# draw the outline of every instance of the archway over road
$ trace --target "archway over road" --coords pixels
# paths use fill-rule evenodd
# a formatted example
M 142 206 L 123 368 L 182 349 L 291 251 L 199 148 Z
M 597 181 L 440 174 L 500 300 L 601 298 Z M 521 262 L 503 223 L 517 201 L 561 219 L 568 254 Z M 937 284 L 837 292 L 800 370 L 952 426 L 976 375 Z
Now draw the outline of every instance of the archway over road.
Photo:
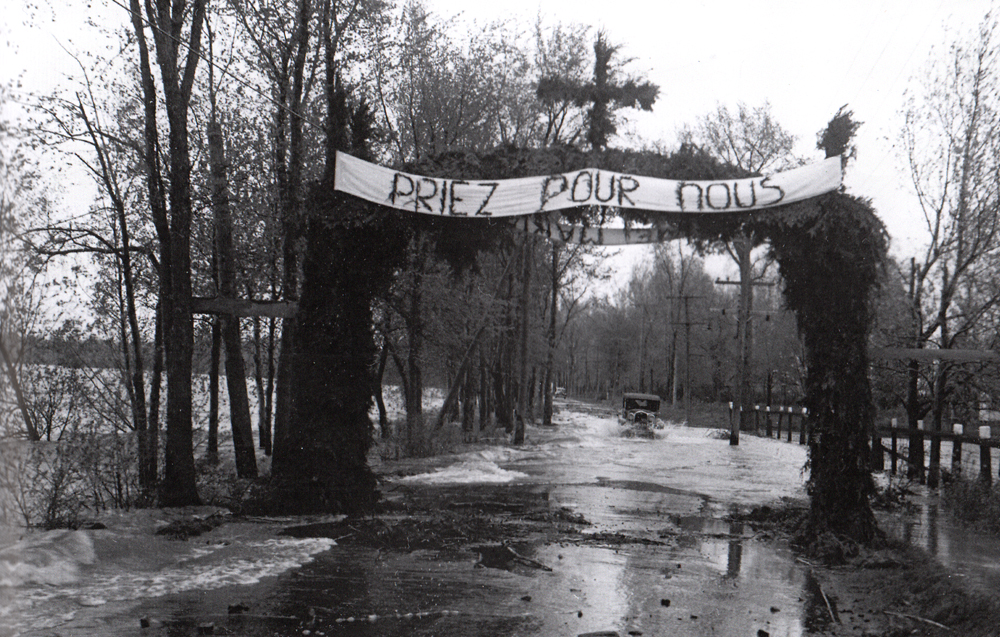
M 406 168 L 407 172 L 389 171 L 369 200 L 382 205 L 430 214 L 481 231 L 484 224 L 510 224 L 509 216 L 532 214 L 535 228 L 571 240 L 613 216 L 622 218 L 627 227 L 644 226 L 654 239 L 683 237 L 702 246 L 750 235 L 766 243 L 780 267 L 787 307 L 795 312 L 805 348 L 807 373 L 805 402 L 815 434 L 810 442 L 809 483 L 812 527 L 818 531 L 832 531 L 861 542 L 872 540 L 878 532 L 868 499 L 873 491 L 870 445 L 875 418 L 869 381 L 868 336 L 874 319 L 874 302 L 888 245 L 887 233 L 868 201 L 840 190 L 840 157 L 847 139 L 827 145 L 828 162 L 811 174 L 827 180 L 830 162 L 836 162 L 836 184 L 817 195 L 806 183 L 796 199 L 788 194 L 801 184 L 775 176 L 757 177 L 741 174 L 689 146 L 669 155 L 612 149 L 586 153 L 575 148 L 502 149 L 486 155 L 456 152 L 426 159 Z M 534 194 L 521 203 L 509 203 L 501 189 L 503 180 L 533 180 Z M 350 183 L 349 156 L 338 158 L 337 189 L 362 196 Z M 646 189 L 639 183 L 645 178 L 674 182 L 659 193 L 659 202 L 643 198 Z

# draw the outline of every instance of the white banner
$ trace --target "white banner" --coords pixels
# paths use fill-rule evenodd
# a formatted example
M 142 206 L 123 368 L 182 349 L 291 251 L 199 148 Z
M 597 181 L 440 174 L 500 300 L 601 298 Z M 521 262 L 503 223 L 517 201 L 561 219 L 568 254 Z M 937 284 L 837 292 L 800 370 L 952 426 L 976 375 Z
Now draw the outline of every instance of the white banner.
M 591 205 L 669 212 L 718 213 L 749 211 L 807 199 L 839 188 L 841 181 L 841 157 L 832 157 L 818 163 L 764 177 L 707 181 L 679 181 L 625 174 L 590 168 L 568 173 L 503 180 L 470 180 L 426 177 L 397 171 L 364 161 L 347 154 L 337 152 L 335 188 L 375 203 L 403 210 L 434 215 L 474 217 L 497 217 L 523 215 Z

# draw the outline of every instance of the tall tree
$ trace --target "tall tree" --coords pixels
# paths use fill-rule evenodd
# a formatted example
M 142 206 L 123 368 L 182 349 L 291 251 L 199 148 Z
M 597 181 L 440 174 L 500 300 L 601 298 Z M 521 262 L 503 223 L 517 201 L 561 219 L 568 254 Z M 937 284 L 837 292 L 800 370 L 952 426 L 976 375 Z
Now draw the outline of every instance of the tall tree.
M 300 292 L 300 275 L 304 229 L 303 200 L 308 167 L 309 133 L 314 127 L 319 134 L 321 127 L 314 122 L 309 106 L 313 96 L 320 58 L 316 35 L 318 6 L 328 6 L 330 2 L 318 3 L 313 0 L 297 0 L 293 3 L 268 0 L 229 0 L 244 31 L 253 43 L 262 69 L 271 84 L 271 137 L 268 142 L 273 180 L 273 201 L 281 253 L 280 292 L 285 301 L 297 302 Z M 277 367 L 277 391 L 275 399 L 273 446 L 278 450 L 286 444 L 293 385 L 291 362 L 293 357 L 296 317 L 283 318 L 280 336 L 281 352 Z
M 225 299 L 237 298 L 235 251 L 233 244 L 233 222 L 230 204 L 229 174 L 224 137 L 218 110 L 212 37 L 210 32 L 208 45 L 210 114 L 206 134 L 209 152 L 211 203 L 214 215 L 215 253 L 217 257 L 218 293 Z M 238 477 L 257 478 L 257 469 L 247 386 L 247 380 L 239 317 L 234 315 L 222 316 L 222 338 L 225 345 L 227 386 L 230 402 L 230 416 Z
M 780 221 L 782 225 L 770 246 L 780 265 L 788 307 L 795 311 L 803 338 L 807 369 L 805 401 L 812 431 L 809 444 L 809 484 L 811 529 L 818 535 L 830 531 L 858 542 L 870 542 L 878 536 L 877 524 L 869 500 L 874 491 L 870 446 L 875 414 L 871 391 L 868 347 L 875 316 L 877 291 L 883 278 L 889 237 L 868 202 L 837 191 L 808 204 L 816 211 L 809 221 L 792 213 Z M 844 156 L 856 127 L 850 113 L 841 109 L 818 139 L 828 157 Z
M 552 426 L 554 388 L 556 381 L 556 355 L 566 329 L 580 308 L 580 303 L 587 290 L 587 284 L 580 281 L 585 280 L 606 278 L 604 273 L 589 258 L 592 254 L 592 248 L 578 244 L 568 245 L 553 241 L 549 247 L 548 280 L 549 284 L 547 313 L 546 342 L 547 346 L 544 366 L 542 424 L 546 426 Z
M 372 512 L 377 497 L 375 478 L 366 462 L 372 427 L 368 414 L 372 399 L 375 356 L 373 301 L 384 292 L 404 244 L 394 241 L 394 226 L 366 205 L 333 190 L 336 152 L 343 151 L 371 159 L 369 143 L 373 135 L 373 114 L 363 99 L 350 103 L 347 91 L 339 81 L 342 69 L 339 53 L 357 33 L 359 25 L 382 10 L 381 2 L 324 3 L 320 24 L 326 115 L 323 175 L 310 191 L 306 249 L 303 261 L 303 287 L 293 349 L 294 383 L 286 446 L 274 450 L 273 476 L 276 486 L 275 507 L 303 511 L 334 511 L 355 514 Z
M 22 352 L 33 322 L 32 311 L 37 307 L 34 301 L 38 265 L 24 250 L 25 245 L 21 234 L 24 212 L 24 203 L 34 198 L 33 185 L 36 177 L 13 124 L 7 118 L 7 87 L 0 85 L 0 387 L 6 400 L 9 391 L 14 395 L 14 408 L 25 436 L 30 440 L 40 440 L 40 434 L 29 409 L 22 380 L 21 366 Z
M 191 249 L 192 200 L 188 118 L 196 72 L 201 58 L 202 34 L 208 0 L 150 0 L 141 10 L 139 0 L 130 0 L 132 27 L 139 53 L 139 67 L 145 107 L 145 156 L 149 201 L 160 246 L 160 309 L 164 326 L 164 347 L 168 393 L 164 476 L 159 488 L 159 501 L 162 506 L 185 506 L 199 503 L 193 452 L 192 398 L 193 344 Z M 166 181 L 161 173 L 157 106 L 159 99 L 146 33 L 152 38 L 167 124 Z
M 909 275 L 913 347 L 924 348 L 930 343 L 941 349 L 955 348 L 990 309 L 1000 301 L 991 282 L 995 282 L 994 258 L 1000 249 L 1000 196 L 997 185 L 1000 163 L 1000 51 L 997 45 L 998 19 L 988 14 L 973 37 L 952 44 L 945 59 L 932 61 L 924 85 L 910 92 L 903 134 L 910 170 L 928 235 L 928 243 L 922 255 L 914 261 Z M 949 379 L 955 364 L 941 360 L 933 368 L 931 427 L 940 432 L 952 386 Z M 928 485 L 937 486 L 940 463 L 940 440 L 932 439 Z M 915 420 L 919 408 L 915 395 L 920 363 L 910 362 L 910 419 Z
M 394 162 L 414 162 L 452 150 L 485 152 L 499 144 L 525 145 L 532 142 L 537 116 L 535 100 L 530 99 L 531 65 L 521 48 L 518 35 L 502 22 L 473 27 L 467 39 L 459 41 L 453 21 L 440 21 L 420 1 L 406 3 L 389 32 L 397 36 L 380 43 L 380 52 L 375 58 L 375 100 L 387 130 L 388 153 Z
M 86 221 L 75 220 L 67 223 L 48 218 L 32 230 L 34 252 L 47 257 L 87 254 L 99 262 L 103 258 L 113 259 L 113 266 L 99 271 L 111 274 L 110 280 L 101 281 L 116 292 L 119 300 L 114 332 L 120 344 L 125 388 L 131 409 L 131 425 L 137 434 L 140 486 L 147 501 L 154 501 L 157 476 L 156 432 L 151 426 L 145 385 L 146 335 L 140 323 L 141 296 L 148 288 L 142 281 L 148 278 L 148 269 L 137 256 L 152 255 L 143 245 L 148 241 L 148 225 L 137 211 L 142 209 L 134 175 L 141 158 L 136 151 L 141 145 L 122 124 L 132 116 L 137 106 L 134 89 L 130 94 L 124 86 L 124 99 L 118 94 L 102 103 L 88 74 L 84 72 L 84 86 L 72 100 L 54 96 L 44 100 L 44 107 L 50 121 L 42 130 L 54 147 L 62 147 L 83 165 L 108 203 L 106 214 L 94 214 Z

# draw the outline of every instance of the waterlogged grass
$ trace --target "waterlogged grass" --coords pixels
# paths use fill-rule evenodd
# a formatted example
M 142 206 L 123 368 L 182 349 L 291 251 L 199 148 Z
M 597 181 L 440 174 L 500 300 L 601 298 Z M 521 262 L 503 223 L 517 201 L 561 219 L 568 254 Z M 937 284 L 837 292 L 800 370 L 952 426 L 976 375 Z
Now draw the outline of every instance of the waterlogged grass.
M 945 503 L 956 519 L 974 528 L 994 534 L 1000 535 L 1000 485 L 988 485 L 981 480 L 971 479 L 957 479 L 949 482 L 944 488 L 943 497 Z

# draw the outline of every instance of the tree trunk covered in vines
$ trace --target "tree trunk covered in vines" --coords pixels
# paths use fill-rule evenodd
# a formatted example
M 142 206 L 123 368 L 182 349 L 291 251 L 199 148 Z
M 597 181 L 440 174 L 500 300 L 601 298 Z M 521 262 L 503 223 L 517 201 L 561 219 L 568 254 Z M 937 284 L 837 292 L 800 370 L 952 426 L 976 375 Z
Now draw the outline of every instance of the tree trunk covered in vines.
M 879 533 L 868 499 L 875 491 L 871 473 L 870 443 L 875 413 L 869 379 L 868 339 L 875 315 L 874 298 L 886 252 L 885 228 L 864 201 L 839 193 L 826 196 L 817 202 L 818 214 L 808 215 L 800 225 L 790 224 L 772 234 L 772 249 L 777 256 L 786 285 L 785 296 L 789 307 L 795 311 L 804 342 L 807 369 L 805 402 L 812 431 L 809 446 L 811 525 L 816 532 L 830 531 L 860 542 L 872 541 Z
M 377 349 L 374 337 L 373 300 L 385 292 L 407 244 L 403 234 L 371 205 L 333 190 L 334 164 L 330 163 L 307 199 L 307 243 L 302 265 L 303 279 L 291 358 L 292 394 L 285 444 L 281 450 L 275 445 L 273 467 L 274 489 L 271 509 L 300 513 L 317 512 L 360 514 L 373 512 L 377 499 L 376 480 L 366 461 L 372 438 L 372 425 L 368 414 L 372 403 Z M 346 95 L 338 89 L 329 103 L 327 143 L 367 159 L 367 143 L 371 135 L 372 116 L 364 104 L 350 110 Z
M 360 266 L 376 251 L 357 233 L 341 232 L 317 218 L 309 224 L 306 254 L 303 264 L 305 273 L 297 320 L 294 355 L 291 360 L 293 373 L 292 411 L 289 419 L 287 445 L 280 451 L 275 447 L 276 476 L 282 483 L 277 504 L 298 512 L 330 512 L 361 513 L 373 510 L 376 496 L 376 479 L 367 465 L 366 455 L 371 443 L 371 425 L 368 414 L 374 380 L 376 349 L 372 335 L 371 295 L 357 279 L 364 278 L 366 269 Z

